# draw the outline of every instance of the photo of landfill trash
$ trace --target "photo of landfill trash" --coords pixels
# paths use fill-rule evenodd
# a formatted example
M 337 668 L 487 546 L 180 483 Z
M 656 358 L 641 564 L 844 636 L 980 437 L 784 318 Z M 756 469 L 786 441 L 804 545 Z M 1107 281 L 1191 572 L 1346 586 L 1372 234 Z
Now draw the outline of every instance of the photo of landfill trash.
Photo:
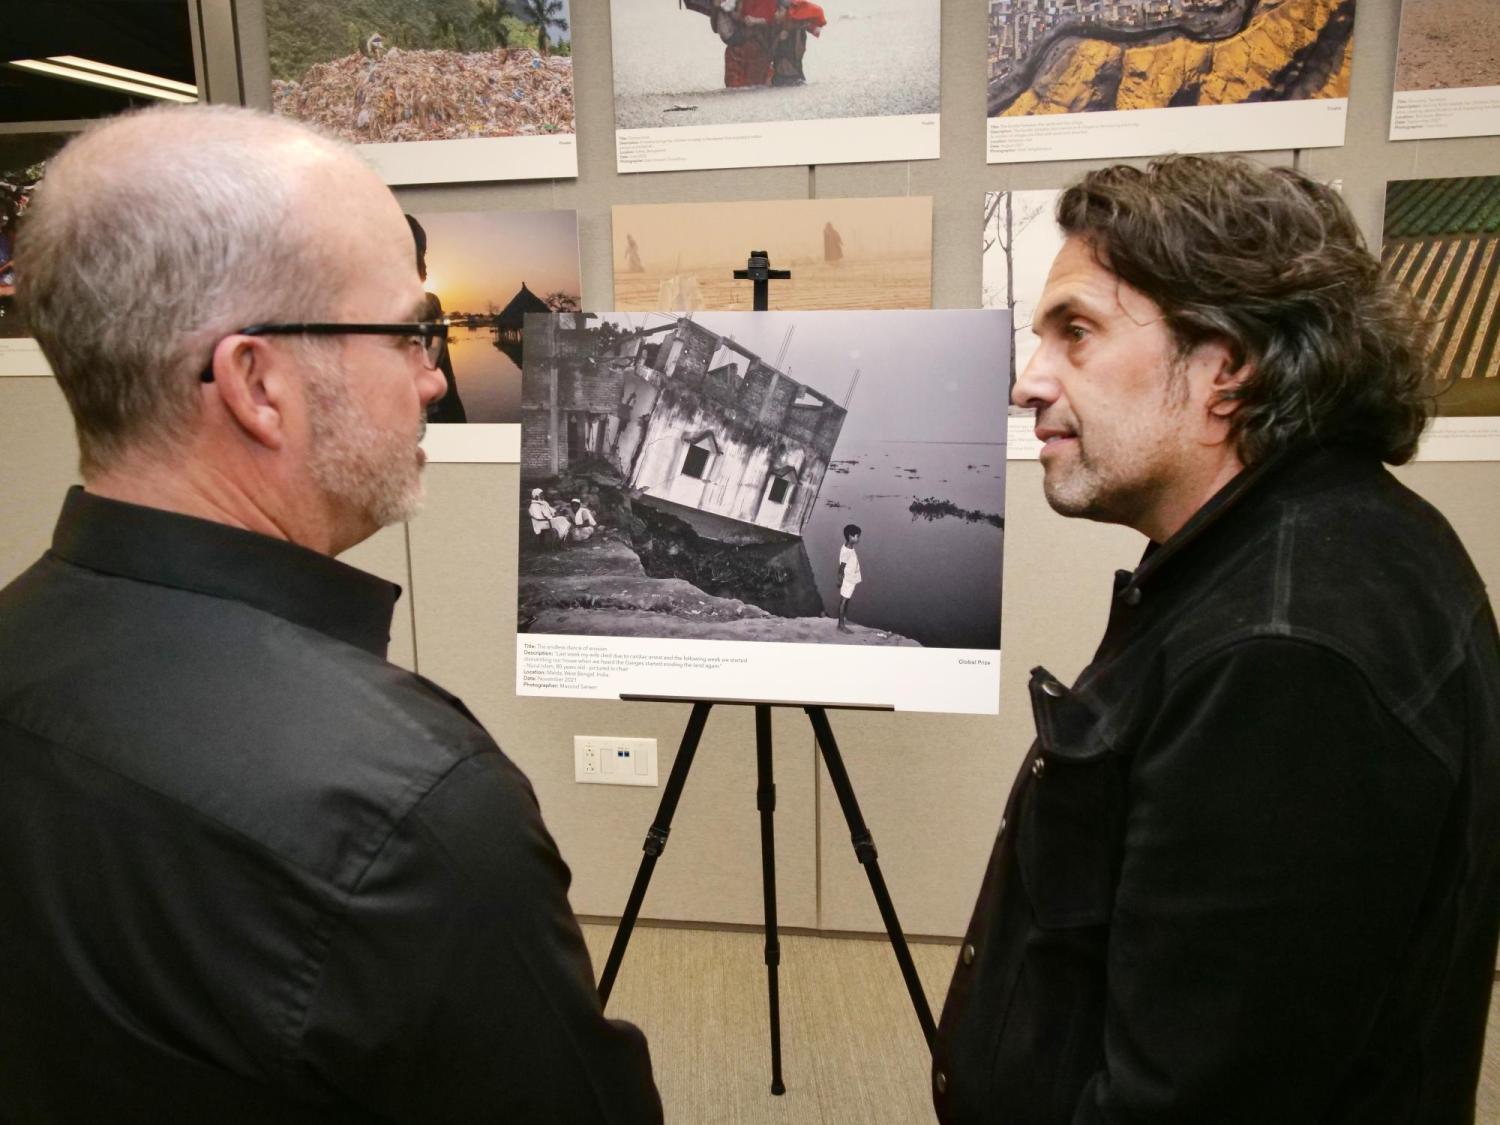
M 621 205 L 612 208 L 614 252 L 614 308 L 623 311 L 751 311 L 753 284 L 733 278 L 734 269 L 744 270 L 750 249 L 766 249 L 773 267 L 790 269 L 792 277 L 771 283 L 770 302 L 774 309 L 930 308 L 931 301 L 932 198 L 898 197 Z
M 578 310 L 581 291 L 576 211 L 423 212 L 407 215 L 428 303 L 424 320 L 447 319 L 450 325 L 448 349 L 440 365 L 448 385 L 445 395 L 428 407 L 428 423 L 519 423 L 524 319 L 527 314 Z
M 988 0 L 988 113 L 989 117 L 1219 105 L 1348 97 L 1355 0 L 1061 0 Z
M 644 0 L 611 0 L 616 120 L 617 129 L 934 114 L 939 112 L 939 0 L 831 0 L 827 5 L 804 0 Z
M 705 313 L 690 317 L 619 313 L 534 316 L 527 318 L 517 523 L 519 539 L 518 628 L 522 633 L 998 650 L 1004 539 L 1006 315 L 995 310 L 946 311 Z
M 264 0 L 274 112 L 317 125 L 355 144 L 570 134 L 574 133 L 574 93 L 568 0 Z
M 14 249 L 19 221 L 44 175 L 46 160 L 56 153 L 74 134 L 66 133 L 0 134 L 0 338 L 15 339 L 28 335 L 17 313 L 15 297 Z

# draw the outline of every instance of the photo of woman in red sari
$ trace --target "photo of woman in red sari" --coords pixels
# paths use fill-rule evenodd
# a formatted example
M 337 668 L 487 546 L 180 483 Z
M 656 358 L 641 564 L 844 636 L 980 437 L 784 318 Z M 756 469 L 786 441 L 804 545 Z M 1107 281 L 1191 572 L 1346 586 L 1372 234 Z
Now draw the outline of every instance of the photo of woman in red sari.
M 941 0 L 642 0 L 610 0 L 617 169 L 623 172 L 925 159 L 936 156 L 939 132 Z
M 823 9 L 809 0 L 714 0 L 711 15 L 714 29 L 725 43 L 724 83 L 726 88 L 803 85 L 807 80 L 802 66 L 809 33 L 817 37 L 827 22 Z

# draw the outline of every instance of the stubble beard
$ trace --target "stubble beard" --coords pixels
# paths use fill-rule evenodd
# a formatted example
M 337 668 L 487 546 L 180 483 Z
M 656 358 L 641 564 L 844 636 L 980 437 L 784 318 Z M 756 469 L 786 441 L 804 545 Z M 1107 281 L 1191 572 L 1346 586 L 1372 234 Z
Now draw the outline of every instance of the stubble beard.
M 1067 462 L 1054 461 L 1044 469 L 1044 495 L 1053 510 L 1066 517 L 1088 519 L 1134 527 L 1160 501 L 1176 471 L 1172 441 L 1188 404 L 1175 367 L 1169 374 L 1156 424 L 1123 428 L 1108 425 L 1096 432 L 1092 454 L 1081 422 L 1074 420 L 1074 445 Z
M 1109 520 L 1109 488 L 1098 467 L 1090 458 L 1085 446 L 1082 431 L 1075 433 L 1070 464 L 1061 464 L 1055 460 L 1044 469 L 1044 495 L 1050 507 L 1064 517 Z
M 312 442 L 309 468 L 315 484 L 328 496 L 377 529 L 410 520 L 418 513 L 425 496 L 416 447 L 425 433 L 425 416 L 416 419 L 410 431 L 383 430 L 375 424 L 349 391 L 348 378 L 333 358 L 320 356 L 309 365 L 308 388 Z

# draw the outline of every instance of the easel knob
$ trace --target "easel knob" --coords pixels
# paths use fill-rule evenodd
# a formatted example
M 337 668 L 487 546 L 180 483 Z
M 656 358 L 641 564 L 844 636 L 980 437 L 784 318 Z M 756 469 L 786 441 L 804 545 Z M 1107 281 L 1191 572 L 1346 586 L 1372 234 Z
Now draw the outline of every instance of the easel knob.
M 791 270 L 771 268 L 768 252 L 764 250 L 752 250 L 749 255 L 746 268 L 733 270 L 733 277 L 738 280 L 750 280 L 754 283 L 753 298 L 753 311 L 768 311 L 769 284 L 771 280 L 791 279 Z

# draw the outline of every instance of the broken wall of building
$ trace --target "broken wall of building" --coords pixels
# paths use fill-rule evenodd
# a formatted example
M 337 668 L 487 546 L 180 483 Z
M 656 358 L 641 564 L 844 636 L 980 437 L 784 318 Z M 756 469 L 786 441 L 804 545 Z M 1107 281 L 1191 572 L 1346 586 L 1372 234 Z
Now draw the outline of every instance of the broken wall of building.
M 597 336 L 584 328 L 587 322 L 579 314 L 533 315 L 527 317 L 521 403 L 522 428 L 521 471 L 528 478 L 553 476 L 566 466 L 590 455 L 607 455 L 619 428 L 618 412 L 629 362 L 595 355 Z
M 689 442 L 710 433 L 719 452 L 710 465 L 699 508 L 752 524 L 762 515 L 762 502 L 773 471 L 792 469 L 797 480 L 775 529 L 798 535 L 810 516 L 846 414 L 843 408 L 823 398 L 816 406 L 796 404 L 806 388 L 750 355 L 745 376 L 731 375 L 728 365 L 706 370 L 721 342 L 716 335 L 684 321 L 675 336 L 683 343 L 670 375 L 659 376 L 661 386 L 631 478 L 632 485 L 662 498 L 677 498 L 672 488 L 680 477 Z

